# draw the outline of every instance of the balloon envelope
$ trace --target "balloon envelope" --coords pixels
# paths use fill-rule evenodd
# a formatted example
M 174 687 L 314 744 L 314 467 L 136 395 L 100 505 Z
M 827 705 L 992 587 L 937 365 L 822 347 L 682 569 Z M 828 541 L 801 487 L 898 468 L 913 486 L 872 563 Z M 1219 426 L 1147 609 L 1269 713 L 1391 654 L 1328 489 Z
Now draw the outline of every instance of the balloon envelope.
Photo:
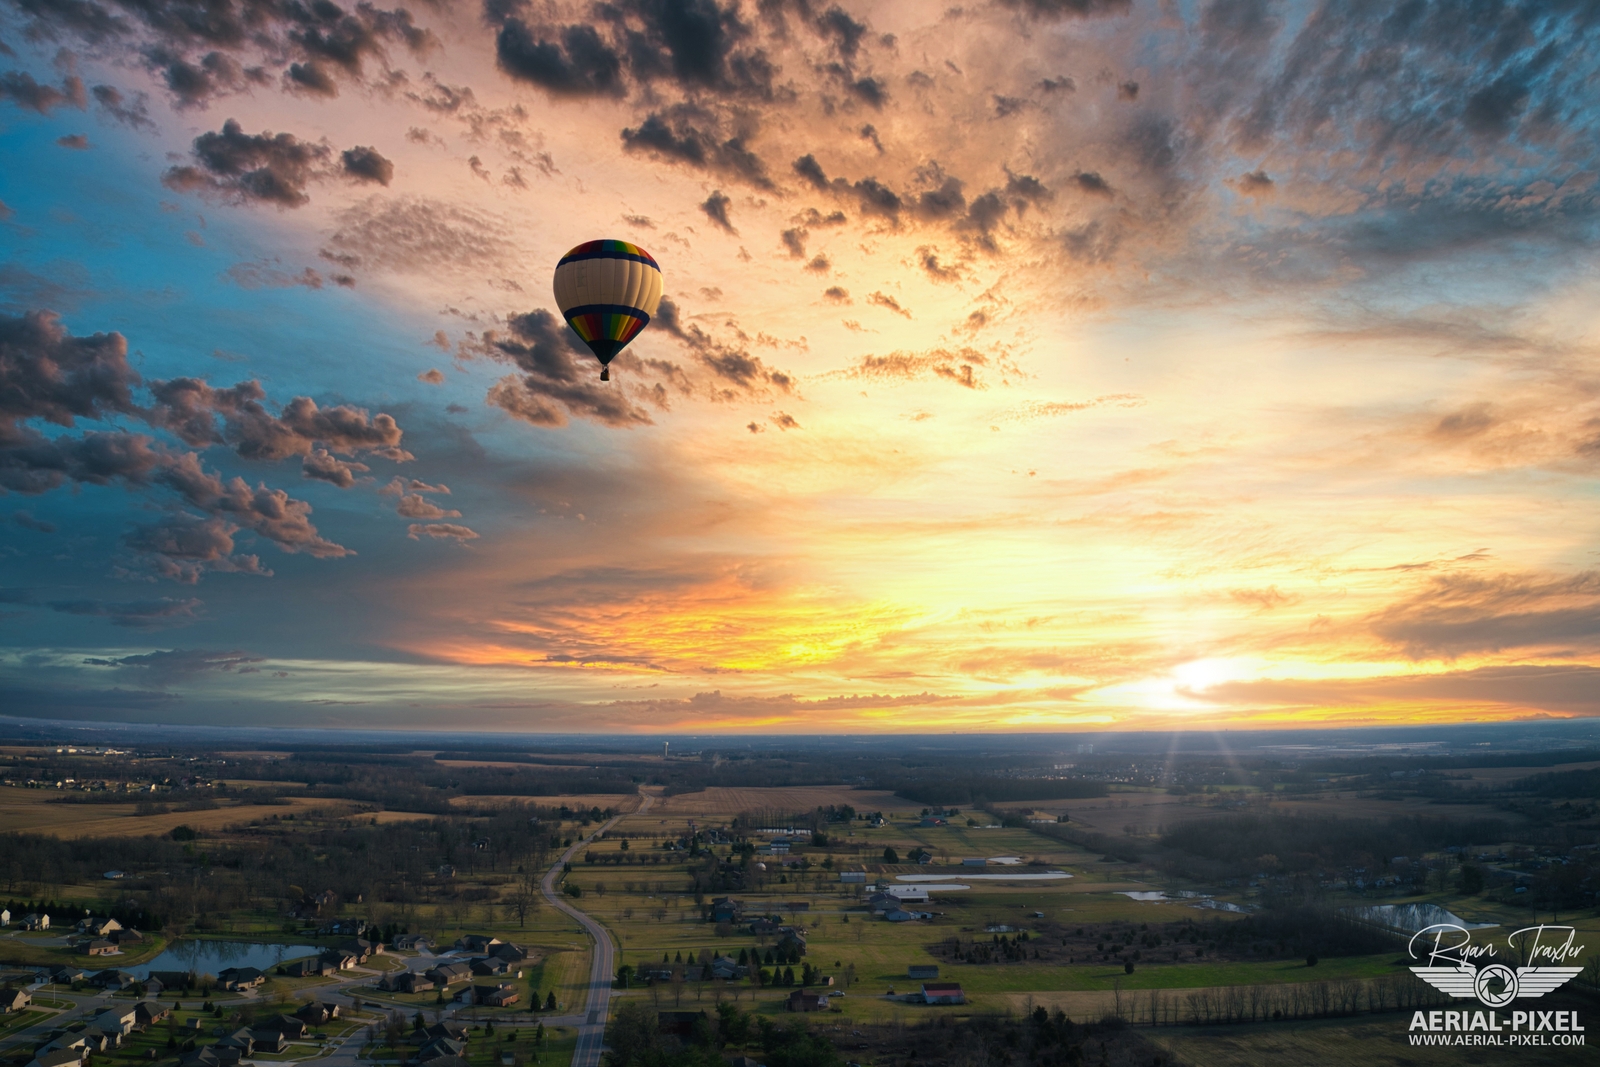
M 554 294 L 558 306 L 566 320 L 604 366 L 643 330 L 658 307 L 662 294 L 662 277 L 656 261 L 643 248 L 628 242 L 608 239 L 586 242 L 575 247 L 561 259 L 554 274 Z

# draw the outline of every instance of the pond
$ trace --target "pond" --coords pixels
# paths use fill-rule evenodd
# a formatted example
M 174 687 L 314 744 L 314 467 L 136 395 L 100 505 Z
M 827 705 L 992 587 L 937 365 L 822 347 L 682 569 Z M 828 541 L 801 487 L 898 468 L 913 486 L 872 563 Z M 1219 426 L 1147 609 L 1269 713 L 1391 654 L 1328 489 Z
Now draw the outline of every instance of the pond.
M 310 945 L 184 939 L 173 942 L 161 953 L 145 964 L 121 969 L 143 979 L 152 971 L 192 971 L 199 975 L 215 975 L 221 970 L 233 967 L 252 967 L 265 971 L 284 961 L 317 954 L 321 951 L 318 947 Z M 113 957 L 107 960 L 110 966 L 116 967 Z
M 1345 909 L 1355 918 L 1405 933 L 1413 933 L 1436 924 L 1450 924 L 1466 929 L 1481 929 L 1495 927 L 1496 923 L 1471 923 L 1436 904 L 1390 904 Z

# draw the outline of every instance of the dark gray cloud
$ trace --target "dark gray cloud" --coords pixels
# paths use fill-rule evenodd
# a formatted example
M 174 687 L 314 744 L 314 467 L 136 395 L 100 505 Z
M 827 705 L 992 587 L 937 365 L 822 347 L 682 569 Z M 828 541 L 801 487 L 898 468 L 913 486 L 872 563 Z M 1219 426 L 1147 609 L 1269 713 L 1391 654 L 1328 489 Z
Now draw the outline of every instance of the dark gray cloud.
M 1032 16 L 1043 19 L 1074 18 L 1126 13 L 1131 7 L 1131 0 L 999 0 L 1004 6 L 1020 10 Z
M 649 153 L 657 158 L 727 175 L 761 188 L 772 187 L 765 163 L 746 147 L 744 135 L 736 132 L 729 135 L 723 120 L 701 107 L 684 104 L 648 114 L 637 127 L 623 128 L 621 137 L 625 150 Z
M 508 337 L 486 332 L 482 352 L 490 357 L 515 364 L 521 374 L 500 379 L 488 392 L 489 403 L 532 425 L 553 427 L 565 425 L 569 417 L 586 418 L 615 428 L 649 424 L 652 420 L 645 410 L 628 400 L 621 389 L 598 381 L 598 364 L 565 323 L 543 308 L 510 318 Z
M 309 457 L 318 446 L 343 454 L 368 453 L 399 461 L 411 458 L 399 445 L 403 434 L 391 415 L 369 415 L 365 410 L 345 404 L 322 410 L 311 397 L 295 397 L 275 416 L 265 406 L 266 393 L 257 380 L 241 382 L 227 389 L 214 388 L 202 379 L 181 378 L 150 383 L 155 403 L 149 413 L 150 424 L 168 430 L 193 447 L 227 443 L 244 459 L 276 461 L 294 456 Z
M 46 116 L 59 107 L 85 108 L 87 100 L 83 83 L 78 77 L 70 76 L 65 78 L 60 89 L 37 82 L 29 73 L 20 71 L 0 72 L 0 99 L 9 99 L 20 107 Z
M 372 147 L 357 146 L 341 153 L 341 165 L 345 175 L 359 181 L 372 182 L 385 186 L 389 185 L 394 175 L 394 164 Z
M 504 236 L 511 224 L 489 214 L 428 199 L 402 196 L 394 198 L 374 197 L 335 214 L 339 226 L 320 253 L 326 260 L 346 269 L 380 269 L 405 273 L 456 270 L 488 271 L 511 260 L 515 249 Z
M 749 339 L 736 327 L 733 341 L 718 338 L 694 323 L 685 323 L 676 304 L 669 298 L 663 298 L 653 324 L 678 339 L 690 352 L 699 364 L 712 373 L 711 399 L 730 402 L 743 397 L 793 392 L 795 384 L 792 375 L 766 365 L 760 357 L 753 356 L 744 344 Z
M 718 190 L 712 193 L 700 206 L 701 211 L 718 227 L 731 234 L 737 234 L 737 230 L 733 227 L 728 211 L 731 199 Z
M 387 49 L 394 44 L 422 56 L 436 45 L 436 38 L 403 8 L 388 10 L 363 1 L 347 9 L 329 0 L 306 3 L 290 0 L 103 0 L 18 0 L 16 6 L 32 21 L 31 34 L 37 37 L 71 35 L 95 46 L 115 45 L 143 58 L 146 65 L 164 80 L 178 106 L 203 107 L 219 95 L 282 79 L 287 87 L 328 96 L 337 95 L 339 82 L 363 83 L 369 61 L 387 67 Z
M 332 149 L 325 145 L 302 141 L 288 133 L 245 134 L 237 120 L 228 119 L 220 132 L 202 134 L 192 143 L 197 165 L 174 166 L 165 173 L 162 183 L 177 191 L 211 191 L 237 201 L 270 203 L 281 208 L 301 206 L 310 201 L 306 189 L 309 183 L 325 174 Z
M 142 383 L 139 375 L 128 362 L 128 343 L 121 333 L 99 333 L 86 337 L 73 337 L 53 312 L 35 311 L 16 318 L 0 316 L 0 445 L 15 439 L 22 421 L 36 419 L 71 428 L 77 418 L 100 419 L 136 411 L 132 392 Z
M 258 555 L 235 552 L 234 536 L 241 527 L 219 516 L 200 517 L 185 512 L 174 512 L 157 523 L 135 525 L 123 538 L 124 545 L 139 554 L 143 563 L 162 578 L 193 585 L 207 572 L 236 573 L 271 576 L 273 572 L 262 565 Z

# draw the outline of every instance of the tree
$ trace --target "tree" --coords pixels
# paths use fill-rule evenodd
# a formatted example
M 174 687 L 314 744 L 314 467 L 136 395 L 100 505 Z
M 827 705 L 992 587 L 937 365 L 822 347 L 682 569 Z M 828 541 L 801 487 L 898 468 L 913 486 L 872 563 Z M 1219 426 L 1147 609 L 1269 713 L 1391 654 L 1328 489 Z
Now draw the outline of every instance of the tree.
M 509 901 L 510 905 L 517 917 L 520 928 L 525 928 L 525 922 L 528 914 L 538 906 L 538 894 L 533 882 L 532 876 L 528 875 L 516 884 Z
M 553 990 L 548 993 L 545 1005 L 545 1009 L 548 1011 L 553 1011 L 557 1009 L 557 1004 L 554 992 Z
M 896 851 L 891 847 L 886 846 L 882 855 L 883 862 L 887 864 L 899 864 L 899 857 Z
M 1477 895 L 1483 891 L 1485 882 L 1482 868 L 1475 865 L 1462 865 L 1460 869 L 1460 892 L 1465 895 Z

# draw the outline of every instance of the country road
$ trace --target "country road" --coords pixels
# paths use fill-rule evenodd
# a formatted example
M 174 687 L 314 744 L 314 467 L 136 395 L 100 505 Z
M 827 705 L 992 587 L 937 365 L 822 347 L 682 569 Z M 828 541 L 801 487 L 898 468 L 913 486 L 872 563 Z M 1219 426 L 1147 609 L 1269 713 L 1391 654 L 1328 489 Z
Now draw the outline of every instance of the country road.
M 578 920 L 594 939 L 595 945 L 588 995 L 585 1006 L 575 1006 L 574 1014 L 578 1020 L 579 1033 L 571 1067 L 598 1067 L 603 1046 L 604 1034 L 609 1012 L 610 993 L 615 972 L 615 946 L 605 927 L 563 898 L 556 886 L 564 867 L 580 849 L 606 831 L 623 816 L 618 815 L 599 827 L 588 838 L 579 839 L 556 860 L 541 882 L 542 892 L 551 904 Z M 655 798 L 641 791 L 641 803 L 635 814 L 648 811 Z

